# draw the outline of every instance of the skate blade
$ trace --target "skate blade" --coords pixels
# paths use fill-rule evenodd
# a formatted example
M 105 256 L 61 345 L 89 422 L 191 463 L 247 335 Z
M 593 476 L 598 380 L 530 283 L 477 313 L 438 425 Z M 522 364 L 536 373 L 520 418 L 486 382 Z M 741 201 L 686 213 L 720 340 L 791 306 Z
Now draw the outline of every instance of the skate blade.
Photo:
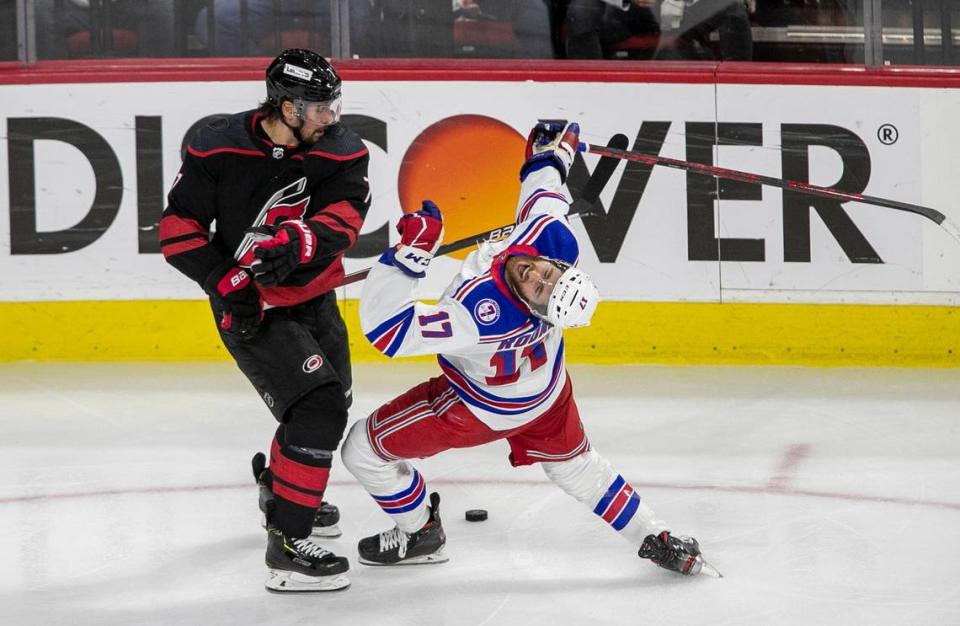
M 702 557 L 698 557 L 697 561 L 699 561 L 701 565 L 700 574 L 705 574 L 712 577 L 717 578 L 724 578 L 724 576 L 720 573 L 718 569 L 708 562 L 702 559 Z
M 267 578 L 265 584 L 266 589 L 276 592 L 311 592 L 334 591 L 345 589 L 350 585 L 349 578 L 344 573 L 325 576 L 308 576 L 294 572 L 282 570 L 268 569 Z
M 358 557 L 359 563 L 372 566 L 395 566 L 418 565 L 437 564 L 449 561 L 449 557 L 443 547 L 439 550 L 431 554 L 402 560 L 395 563 L 382 563 L 364 559 L 362 556 Z
M 313 526 L 311 532 L 311 537 L 316 538 L 323 538 L 328 539 L 340 537 L 342 534 L 341 528 L 336 524 L 328 526 Z

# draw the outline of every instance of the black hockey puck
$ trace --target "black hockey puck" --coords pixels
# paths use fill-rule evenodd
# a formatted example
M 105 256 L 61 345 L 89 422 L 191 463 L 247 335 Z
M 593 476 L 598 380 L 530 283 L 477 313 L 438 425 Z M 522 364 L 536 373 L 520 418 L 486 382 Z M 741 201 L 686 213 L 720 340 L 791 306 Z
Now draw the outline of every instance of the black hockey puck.
M 483 521 L 487 520 L 488 516 L 487 511 L 483 509 L 472 509 L 466 511 L 465 516 L 466 520 L 472 522 L 476 522 Z

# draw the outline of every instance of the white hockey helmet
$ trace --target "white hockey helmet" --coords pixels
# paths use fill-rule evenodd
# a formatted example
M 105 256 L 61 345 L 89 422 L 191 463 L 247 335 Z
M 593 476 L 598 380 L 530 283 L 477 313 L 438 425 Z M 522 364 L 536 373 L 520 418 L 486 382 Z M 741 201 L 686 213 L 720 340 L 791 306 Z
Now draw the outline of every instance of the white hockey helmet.
M 588 326 L 601 298 L 598 290 L 588 275 L 580 269 L 570 266 L 565 269 L 556 283 L 548 301 L 545 314 L 539 316 L 552 325 L 559 328 L 569 328 Z

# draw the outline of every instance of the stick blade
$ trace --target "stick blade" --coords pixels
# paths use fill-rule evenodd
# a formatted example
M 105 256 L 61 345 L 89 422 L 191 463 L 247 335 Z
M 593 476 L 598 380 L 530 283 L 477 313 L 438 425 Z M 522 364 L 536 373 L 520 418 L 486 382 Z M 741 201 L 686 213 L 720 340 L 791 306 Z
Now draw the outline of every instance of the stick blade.
M 960 244 L 960 227 L 958 227 L 956 223 L 947 218 L 943 218 L 945 219 L 939 225 L 950 234 Z

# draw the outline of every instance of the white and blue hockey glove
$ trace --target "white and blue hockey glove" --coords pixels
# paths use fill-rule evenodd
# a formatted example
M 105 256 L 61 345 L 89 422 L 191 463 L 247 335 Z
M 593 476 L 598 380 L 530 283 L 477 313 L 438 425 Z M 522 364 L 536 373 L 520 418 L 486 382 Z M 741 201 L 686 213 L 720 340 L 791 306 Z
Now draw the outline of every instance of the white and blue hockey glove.
M 556 167 L 560 174 L 562 182 L 565 182 L 579 145 L 579 126 L 576 122 L 569 123 L 564 120 L 541 120 L 530 132 L 527 139 L 525 154 L 526 161 L 521 168 L 520 177 L 522 182 L 530 173 L 549 166 Z

